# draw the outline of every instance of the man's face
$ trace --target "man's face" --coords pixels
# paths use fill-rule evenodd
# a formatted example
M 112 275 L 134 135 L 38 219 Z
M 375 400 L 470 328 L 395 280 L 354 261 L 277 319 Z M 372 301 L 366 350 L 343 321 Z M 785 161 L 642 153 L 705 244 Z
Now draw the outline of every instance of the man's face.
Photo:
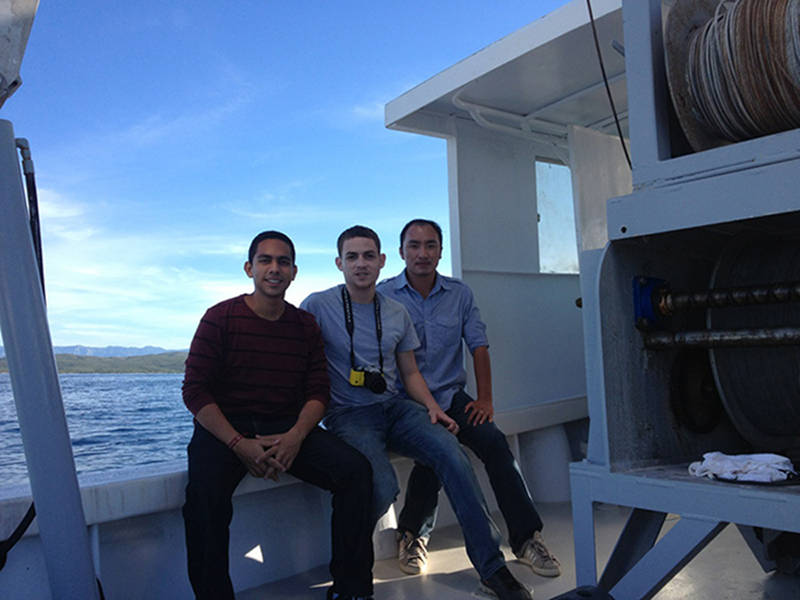
M 442 248 L 437 233 L 431 225 L 412 225 L 407 230 L 399 253 L 406 263 L 407 272 L 414 276 L 428 276 L 434 273 L 441 258 Z
M 345 281 L 348 286 L 359 289 L 366 289 L 374 285 L 385 262 L 385 255 L 379 252 L 374 240 L 363 237 L 356 237 L 344 241 L 341 256 L 336 258 L 337 267 L 343 272 Z
M 290 247 L 283 241 L 276 239 L 265 239 L 259 243 L 252 263 L 247 261 L 244 268 L 248 276 L 253 278 L 256 291 L 268 297 L 283 297 L 287 288 L 296 276 L 297 268 L 292 261 Z

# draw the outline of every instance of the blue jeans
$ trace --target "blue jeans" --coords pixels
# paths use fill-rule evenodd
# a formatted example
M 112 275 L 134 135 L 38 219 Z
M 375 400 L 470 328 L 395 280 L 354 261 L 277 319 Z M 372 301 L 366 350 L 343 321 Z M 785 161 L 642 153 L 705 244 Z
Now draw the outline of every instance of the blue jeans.
M 373 473 L 373 490 L 374 522 L 387 511 L 399 493 L 397 477 L 387 455 L 387 450 L 406 456 L 433 469 L 442 483 L 461 526 L 469 558 L 482 578 L 488 578 L 504 565 L 504 559 L 499 547 L 500 535 L 492 520 L 473 470 L 457 439 L 442 426 L 431 424 L 427 411 L 423 406 L 409 399 L 396 397 L 387 401 L 365 406 L 339 409 L 326 419 L 326 427 L 362 453 L 371 462 Z
M 536 531 L 541 531 L 543 525 L 515 459 L 510 450 L 505 435 L 493 423 L 485 422 L 476 426 L 468 423 L 464 408 L 473 399 L 462 391 L 456 393 L 447 414 L 459 424 L 458 441 L 473 450 L 484 464 L 493 491 L 509 531 L 509 541 L 513 551 L 519 554 L 525 542 L 531 538 Z M 398 518 L 398 528 L 418 536 L 428 537 L 435 524 L 438 496 L 441 485 L 436 473 L 423 464 L 417 463 L 409 477 L 404 506 Z

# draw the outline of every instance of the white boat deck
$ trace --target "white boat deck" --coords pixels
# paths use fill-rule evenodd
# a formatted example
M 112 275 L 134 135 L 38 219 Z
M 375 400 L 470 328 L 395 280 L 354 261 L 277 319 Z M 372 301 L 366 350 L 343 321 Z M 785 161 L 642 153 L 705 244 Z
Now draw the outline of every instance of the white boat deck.
M 771 573 L 764 573 L 734 526 L 729 526 L 655 596 L 656 600 L 675 600 L 689 598 L 696 600 L 785 600 L 800 598 L 800 577 Z M 421 576 L 408 576 L 401 572 L 394 559 L 377 561 L 374 570 L 376 600 L 417 600 L 423 598 L 443 600 L 483 597 L 476 594 L 478 579 L 467 558 L 458 525 L 436 529 L 430 545 L 429 572 Z M 563 574 L 557 578 L 546 578 L 535 575 L 527 566 L 514 561 L 508 546 L 503 548 L 511 570 L 521 581 L 534 588 L 534 597 L 538 600 L 553 598 L 575 588 L 571 511 L 568 503 L 550 503 L 537 505 L 545 523 L 544 535 L 549 548 L 561 561 Z M 322 599 L 331 581 L 325 566 L 237 594 L 237 600 L 293 600 Z M 597 551 L 599 566 L 604 566 L 628 514 L 628 509 L 609 505 L 600 505 L 596 508 L 597 538 Z M 669 527 L 671 516 L 664 529 Z

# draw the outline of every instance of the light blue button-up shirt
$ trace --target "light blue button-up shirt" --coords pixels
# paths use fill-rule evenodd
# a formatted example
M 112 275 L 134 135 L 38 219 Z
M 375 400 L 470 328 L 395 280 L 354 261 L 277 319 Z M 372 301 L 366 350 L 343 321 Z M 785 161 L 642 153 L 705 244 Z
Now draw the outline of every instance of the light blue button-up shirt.
M 449 409 L 455 392 L 463 389 L 466 383 L 462 338 L 471 353 L 480 346 L 488 346 L 485 324 L 481 320 L 471 289 L 460 280 L 437 274 L 434 286 L 426 299 L 409 284 L 404 270 L 400 275 L 382 281 L 377 288 L 380 292 L 402 303 L 409 312 L 421 345 L 415 350 L 416 362 L 421 373 L 438 404 L 445 410 Z

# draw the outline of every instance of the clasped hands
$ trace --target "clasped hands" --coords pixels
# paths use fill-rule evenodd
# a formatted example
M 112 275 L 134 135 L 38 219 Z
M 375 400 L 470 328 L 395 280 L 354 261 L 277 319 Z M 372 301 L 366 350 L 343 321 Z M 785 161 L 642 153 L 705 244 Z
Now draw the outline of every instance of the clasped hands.
M 234 450 L 251 475 L 261 478 L 267 478 L 277 481 L 280 473 L 287 471 L 292 465 L 302 443 L 302 438 L 292 430 L 280 434 L 258 435 L 253 438 L 244 438 L 236 446 Z

